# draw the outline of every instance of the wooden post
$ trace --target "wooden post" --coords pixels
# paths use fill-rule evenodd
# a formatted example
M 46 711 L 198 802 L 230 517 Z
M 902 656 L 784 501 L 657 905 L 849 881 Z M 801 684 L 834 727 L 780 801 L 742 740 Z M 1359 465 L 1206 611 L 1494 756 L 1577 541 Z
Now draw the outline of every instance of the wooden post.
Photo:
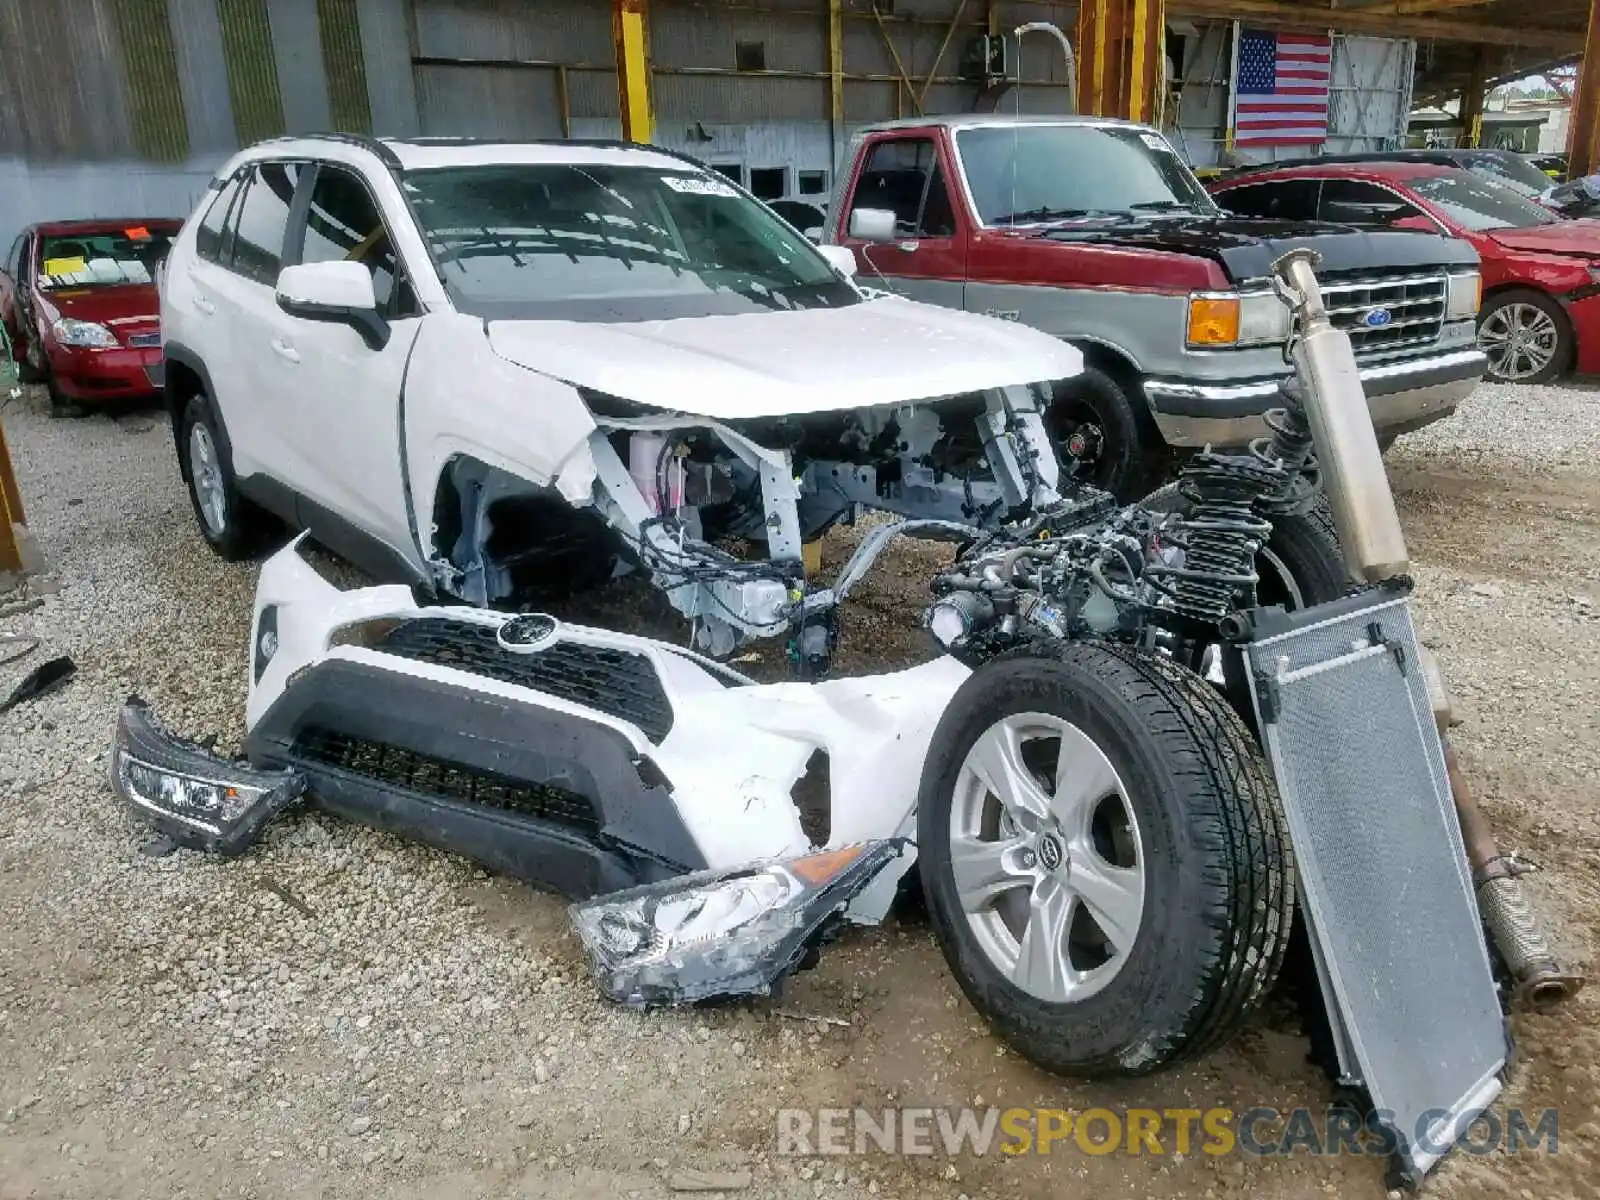
M 1595 172 L 1600 166 L 1600 0 L 1590 0 L 1587 33 L 1572 112 L 1572 121 L 1569 136 L 1569 177 L 1576 179 Z
M 650 92 L 646 0 L 613 0 L 613 20 L 622 136 L 624 140 L 650 144 L 653 136 L 653 117 Z
M 1083 113 L 1149 122 L 1155 111 L 1156 94 L 1161 85 L 1165 55 L 1165 0 L 1086 0 L 1080 5 L 1075 42 L 1078 59 L 1078 108 Z
M 1488 46 L 1479 46 L 1475 52 L 1469 83 L 1459 98 L 1459 113 L 1463 131 L 1464 144 L 1469 147 L 1479 147 L 1482 143 L 1482 129 L 1487 87 L 1486 79 L 1487 71 Z
M 0 423 L 0 573 L 21 572 L 24 567 L 17 531 L 26 523 L 21 498 L 3 427 Z
M 833 172 L 844 169 L 841 161 L 845 146 L 844 109 L 843 12 L 843 0 L 829 0 L 828 13 L 827 39 L 829 62 L 829 100 L 830 146 Z M 830 174 L 830 181 L 838 177 Z

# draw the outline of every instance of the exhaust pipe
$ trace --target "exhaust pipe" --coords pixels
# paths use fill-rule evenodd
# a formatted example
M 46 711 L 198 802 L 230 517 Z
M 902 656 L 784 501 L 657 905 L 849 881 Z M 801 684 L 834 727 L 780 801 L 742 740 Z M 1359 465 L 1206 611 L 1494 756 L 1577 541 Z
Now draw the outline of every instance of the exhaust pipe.
M 1303 393 L 1304 420 L 1314 440 L 1316 458 L 1350 576 L 1359 583 L 1376 583 L 1409 573 L 1409 558 L 1394 500 L 1348 336 L 1329 320 L 1313 270 L 1321 256 L 1303 247 L 1286 253 L 1271 266 L 1274 287 L 1294 313 L 1296 333 L 1289 352 Z M 1434 656 L 1423 647 L 1421 663 L 1441 741 L 1448 778 L 1481 915 L 1491 939 L 1515 981 L 1514 997 L 1523 1003 L 1542 1006 L 1571 998 L 1583 986 L 1583 976 L 1565 970 L 1555 957 L 1511 859 L 1500 852 L 1445 733 L 1454 722 L 1451 703 Z
M 1481 915 L 1492 940 L 1514 981 L 1513 998 L 1530 1007 L 1545 1007 L 1573 998 L 1584 984 L 1584 976 L 1565 969 L 1556 958 L 1520 879 L 1524 869 L 1500 851 L 1445 733 L 1455 721 L 1442 676 L 1431 653 L 1424 646 L 1421 665 L 1426 680 L 1443 751 L 1446 769 Z
M 1295 314 L 1298 328 L 1291 344 L 1291 359 L 1304 389 L 1305 411 L 1315 442 L 1317 460 L 1350 573 L 1358 582 L 1375 583 L 1409 573 L 1409 557 L 1348 334 L 1334 327 L 1326 312 L 1313 271 L 1321 256 L 1304 248 L 1291 250 L 1272 265 L 1275 286 Z

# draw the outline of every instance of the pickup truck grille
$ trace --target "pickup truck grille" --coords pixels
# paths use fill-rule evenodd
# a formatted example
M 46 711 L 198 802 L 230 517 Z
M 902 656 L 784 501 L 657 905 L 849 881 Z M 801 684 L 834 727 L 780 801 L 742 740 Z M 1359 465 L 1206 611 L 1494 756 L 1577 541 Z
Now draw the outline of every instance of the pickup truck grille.
M 1446 304 L 1446 280 L 1443 274 L 1418 273 L 1392 277 L 1334 278 L 1320 282 L 1323 299 L 1333 324 L 1348 334 L 1358 359 L 1433 342 L 1440 336 Z M 1369 313 L 1387 311 L 1388 321 L 1378 324 L 1368 324 Z

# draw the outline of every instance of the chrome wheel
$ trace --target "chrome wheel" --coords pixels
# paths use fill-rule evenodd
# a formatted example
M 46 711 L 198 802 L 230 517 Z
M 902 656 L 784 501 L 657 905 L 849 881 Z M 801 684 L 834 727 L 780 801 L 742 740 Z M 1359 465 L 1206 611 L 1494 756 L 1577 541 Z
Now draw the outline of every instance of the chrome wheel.
M 1478 343 L 1488 359 L 1490 372 L 1494 377 L 1509 381 L 1527 380 L 1548 369 L 1555 359 L 1560 344 L 1560 332 L 1555 321 L 1549 313 L 1533 304 L 1513 301 L 1494 309 L 1484 319 L 1478 331 Z
M 994 723 L 977 739 L 960 770 L 950 816 L 950 866 L 959 901 L 986 957 L 1019 989 L 1047 1003 L 1078 1002 L 1103 989 L 1127 961 L 1140 929 L 1146 890 L 1138 824 L 1122 781 L 1106 755 L 1088 735 L 1064 719 L 1040 713 L 1018 713 Z
M 227 513 L 227 502 L 218 453 L 209 429 L 203 424 L 195 423 L 191 428 L 189 443 L 191 483 L 200 513 L 209 533 L 220 537 L 226 529 Z

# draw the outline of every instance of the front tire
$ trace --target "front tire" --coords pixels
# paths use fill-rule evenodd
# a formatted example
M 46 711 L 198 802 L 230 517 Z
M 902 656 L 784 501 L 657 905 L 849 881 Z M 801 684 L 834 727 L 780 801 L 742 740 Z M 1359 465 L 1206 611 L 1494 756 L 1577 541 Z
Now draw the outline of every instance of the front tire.
M 1484 306 L 1478 320 L 1478 345 L 1490 361 L 1485 378 L 1493 382 L 1533 384 L 1548 382 L 1565 371 L 1574 358 L 1574 333 L 1564 310 L 1548 296 L 1530 289 L 1511 289 L 1493 296 Z
M 218 423 L 207 397 L 198 393 L 190 398 L 180 421 L 179 442 L 183 472 L 201 534 L 216 553 L 227 561 L 247 560 L 259 553 L 272 526 L 269 517 L 239 492 L 230 458 L 220 435 Z
M 1054 384 L 1054 396 L 1044 417 L 1063 471 L 1128 503 L 1153 481 L 1170 456 L 1165 446 L 1144 437 L 1132 402 L 1113 375 L 1088 365 L 1079 376 Z
M 1244 724 L 1215 690 L 1166 658 L 1100 642 L 1047 643 L 1003 655 L 977 670 L 954 696 L 934 736 L 922 778 L 918 818 L 919 866 L 930 915 L 956 982 L 1001 1038 L 1033 1063 L 1056 1073 L 1091 1077 L 1141 1075 L 1207 1052 L 1230 1037 L 1276 979 L 1293 923 L 1295 875 L 1288 836 L 1270 774 Z

